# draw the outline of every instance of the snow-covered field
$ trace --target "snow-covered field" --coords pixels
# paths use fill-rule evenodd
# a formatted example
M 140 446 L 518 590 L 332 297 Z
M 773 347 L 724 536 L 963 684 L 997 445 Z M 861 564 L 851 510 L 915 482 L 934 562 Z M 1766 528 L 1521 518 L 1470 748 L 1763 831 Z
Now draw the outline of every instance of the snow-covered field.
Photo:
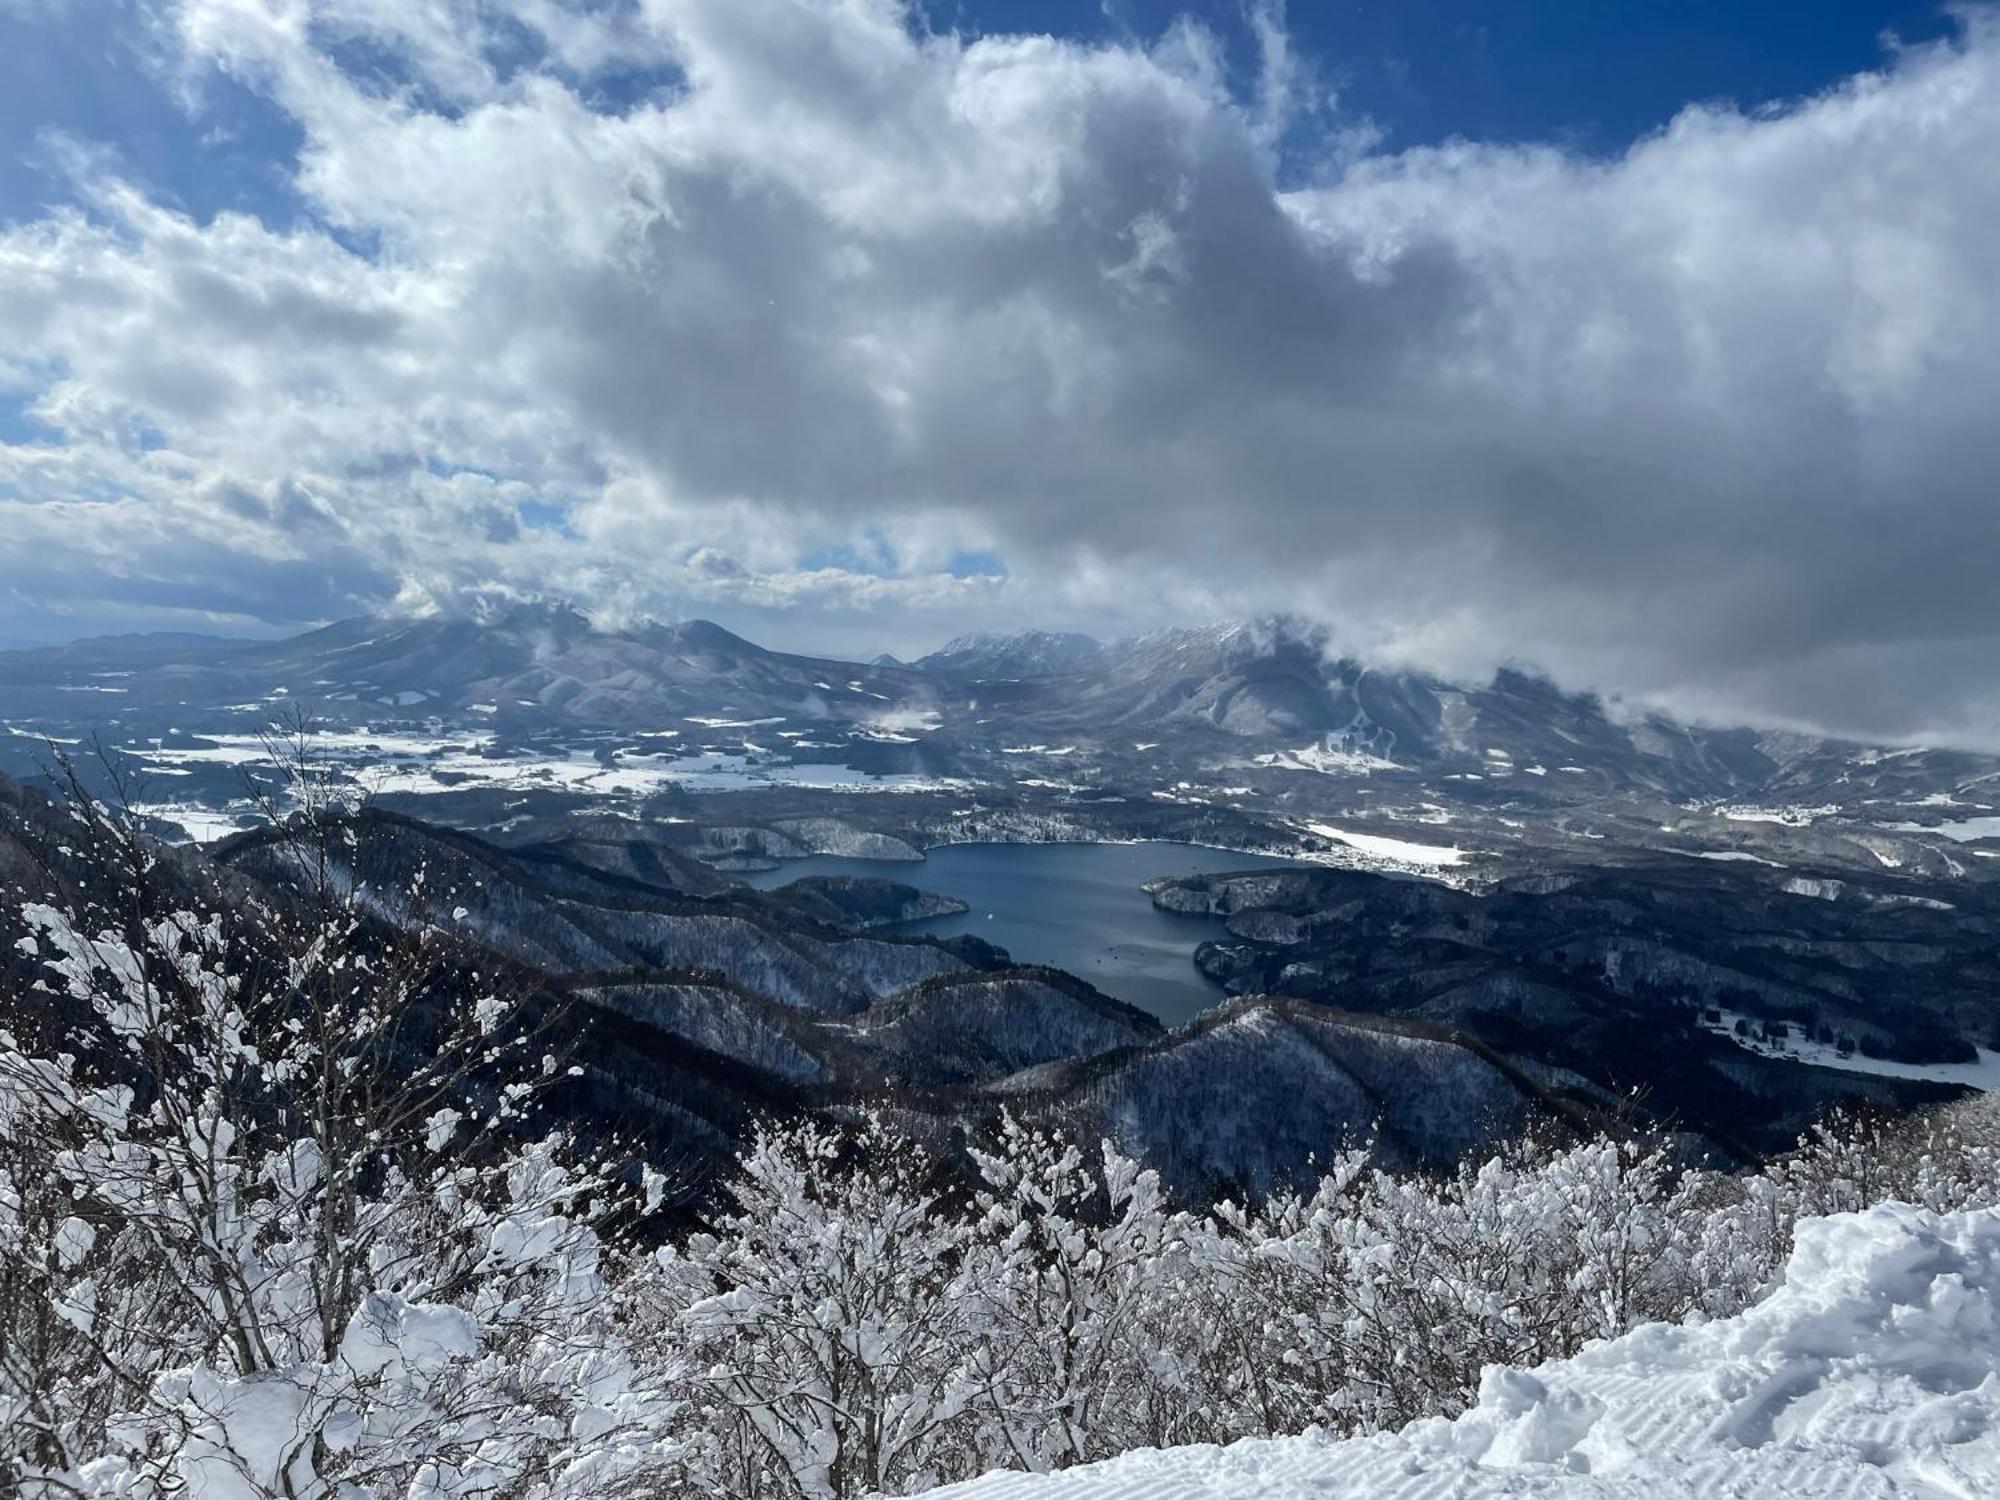
M 158 802 L 135 802 L 130 809 L 135 813 L 177 824 L 189 842 L 204 844 L 214 842 L 256 822 L 259 816 L 254 806 L 246 801 L 237 801 L 227 808 L 217 809 L 194 803 Z
M 1716 1020 L 1699 1022 L 1705 1028 L 1763 1055 L 1781 1057 L 1806 1064 L 1880 1076 L 1956 1084 L 1986 1091 L 2000 1090 L 2000 1052 L 1979 1048 L 1977 1060 L 1969 1063 L 1906 1063 L 1867 1057 L 1856 1051 L 1843 1054 L 1837 1047 L 1802 1035 L 1794 1024 L 1785 1038 L 1767 1039 L 1761 1036 L 1762 1020 L 1722 1008 Z M 1748 1037 L 1735 1031 L 1738 1021 L 1747 1021 L 1753 1032 Z
M 1467 857 L 1466 851 L 1457 848 L 1420 844 L 1386 836 L 1352 832 L 1325 823 L 1309 822 L 1304 825 L 1309 832 L 1331 841 L 1392 869 L 1411 868 L 1433 870 L 1463 864 Z M 1313 856 L 1308 852 L 1300 857 L 1309 859 Z
M 1837 813 L 1841 810 L 1833 804 L 1811 805 L 1788 805 L 1771 807 L 1742 804 L 1728 804 L 1707 808 L 1697 805 L 1689 810 L 1706 811 L 1729 821 L 1774 823 L 1790 827 L 1808 827 L 1821 818 Z
M 492 736 L 416 734 L 362 729 L 317 734 L 313 753 L 344 768 L 373 793 L 427 793 L 454 787 L 577 791 L 613 797 L 644 797 L 675 786 L 694 792 L 744 790 L 779 784 L 851 792 L 939 790 L 960 784 L 946 779 L 905 774 L 873 774 L 826 763 L 795 764 L 786 759 L 720 751 L 619 753 L 609 765 L 583 749 L 558 753 L 496 752 Z M 216 734 L 197 745 L 131 746 L 126 751 L 149 774 L 182 774 L 193 764 L 241 767 L 270 763 L 271 751 L 262 735 Z M 228 813 L 185 799 L 151 805 L 144 810 L 182 824 L 193 838 L 205 841 L 235 830 Z
M 1000 1474 L 930 1492 L 930 1500 L 1487 1500 L 1491 1497 L 1784 1500 L 1906 1497 L 1963 1500 L 2000 1495 L 2000 1210 L 1939 1215 L 1893 1203 L 1860 1213 L 1802 1222 L 1786 1273 L 1765 1300 L 1738 1316 L 1697 1326 L 1648 1325 L 1536 1370 L 1488 1369 L 1475 1407 L 1455 1420 L 1431 1419 L 1390 1434 L 1340 1441 L 1313 1436 L 1133 1453 L 1056 1475 Z
M 2000 816 L 1979 816 L 1943 823 L 1925 831 L 1936 832 L 1956 841 L 1968 841 L 1987 838 L 2000 837 Z M 1914 828 L 1920 825 L 1906 825 Z
M 1393 761 L 1362 751 L 1341 748 L 1324 742 L 1315 742 L 1297 750 L 1286 750 L 1254 756 L 1248 764 L 1266 768 L 1305 771 L 1328 775 L 1367 775 L 1377 771 L 1399 769 Z

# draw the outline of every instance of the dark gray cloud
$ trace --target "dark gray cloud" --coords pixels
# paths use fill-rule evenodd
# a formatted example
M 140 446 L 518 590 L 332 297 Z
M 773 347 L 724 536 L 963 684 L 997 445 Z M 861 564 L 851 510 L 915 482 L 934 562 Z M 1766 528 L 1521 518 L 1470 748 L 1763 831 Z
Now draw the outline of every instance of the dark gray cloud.
M 159 10 L 191 89 L 216 68 L 265 93 L 297 121 L 307 143 L 291 174 L 324 228 L 184 220 L 91 165 L 78 170 L 85 206 L 0 232 L 0 371 L 57 437 L 0 449 L 0 537 L 71 558 L 57 574 L 5 573 L 16 592 L 107 597 L 139 573 L 254 615 L 320 565 L 315 607 L 435 601 L 494 586 L 557 591 L 609 611 L 717 612 L 785 639 L 920 645 L 971 620 L 1105 627 L 1285 607 L 1325 619 L 1344 648 L 1471 675 L 1507 661 L 1711 716 L 2000 745 L 2000 590 L 2000 420 L 2000 23 L 1975 9 L 1954 43 L 1892 55 L 1881 72 L 1768 117 L 1701 107 L 1615 160 L 1471 144 L 1385 156 L 1333 137 L 1298 188 L 1273 178 L 1286 97 L 1233 100 L 1200 34 L 1182 29 L 1154 48 L 919 34 L 889 0 L 653 0 L 581 14 L 542 4 L 513 7 L 548 49 L 541 67 L 505 73 L 482 30 L 505 4 L 180 0 Z M 658 69 L 663 90 L 616 112 L 592 106 L 592 74 L 609 60 Z M 409 71 L 399 91 L 343 72 L 341 43 L 361 36 Z M 1005 579 L 953 565 L 975 551 L 1005 558 Z

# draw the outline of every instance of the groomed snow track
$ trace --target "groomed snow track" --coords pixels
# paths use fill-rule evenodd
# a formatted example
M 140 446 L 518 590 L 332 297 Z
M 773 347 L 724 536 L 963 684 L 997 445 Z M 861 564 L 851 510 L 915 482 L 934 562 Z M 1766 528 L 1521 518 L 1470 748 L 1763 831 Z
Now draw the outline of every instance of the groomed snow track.
M 997 1474 L 932 1492 L 928 1500 L 1487 1500 L 1491 1497 L 1643 1497 L 1647 1500 L 1871 1500 L 1876 1497 L 2000 1498 L 2000 1210 L 1944 1215 L 1888 1204 L 1867 1212 L 1802 1222 L 1786 1274 L 1763 1301 L 1737 1317 L 1697 1326 L 1650 1325 L 1533 1371 L 1489 1369 L 1475 1407 L 1456 1419 L 1421 1421 L 1399 1432 L 1343 1441 L 1314 1436 L 1131 1453 L 1107 1462 L 1052 1475 Z

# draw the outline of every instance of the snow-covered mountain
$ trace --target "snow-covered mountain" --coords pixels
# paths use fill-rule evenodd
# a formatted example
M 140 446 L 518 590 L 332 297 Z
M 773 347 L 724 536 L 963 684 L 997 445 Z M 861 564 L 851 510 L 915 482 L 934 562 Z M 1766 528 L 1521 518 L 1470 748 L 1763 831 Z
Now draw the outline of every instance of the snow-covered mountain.
M 1046 1476 L 1004 1473 L 930 1492 L 929 1500 L 1419 1500 L 1613 1500 L 1708 1500 L 1724 1496 L 1816 1500 L 1820 1497 L 1974 1497 L 2000 1494 L 2000 1210 L 1941 1215 L 1891 1203 L 1864 1212 L 1802 1222 L 1785 1275 L 1765 1300 L 1734 1317 L 1693 1326 L 1648 1325 L 1535 1370 L 1488 1368 L 1475 1406 L 1455 1419 L 1424 1419 L 1399 1432 L 1339 1441 L 1306 1436 L 1135 1452 L 1098 1464 Z
M 54 745 L 112 748 L 162 829 L 209 839 L 258 821 L 243 775 L 263 759 L 269 727 L 301 713 L 329 734 L 320 744 L 340 776 L 398 811 L 518 842 L 612 815 L 719 871 L 746 872 L 811 853 L 913 860 L 940 843 L 1172 840 L 1424 874 L 1483 889 L 1508 876 L 1661 856 L 1755 863 L 1809 882 L 1906 882 L 1894 899 L 1958 905 L 1958 890 L 1999 878 L 2000 790 L 2000 757 L 1944 750 L 1893 750 L 1793 734 L 1690 725 L 1638 714 L 1516 671 L 1465 684 L 1343 658 L 1323 632 L 1295 619 L 1167 630 L 1105 645 L 1043 632 L 966 639 L 916 667 L 773 652 L 707 621 L 606 626 L 557 605 L 518 605 L 477 618 L 361 619 L 275 643 L 127 637 L 0 656 L 0 774 L 31 778 L 45 771 Z M 650 859 L 613 838 L 603 857 Z
M 1594 695 L 1566 693 L 1544 679 L 1504 670 L 1486 684 L 1455 684 L 1419 672 L 1379 670 L 1337 652 L 1324 631 L 1302 620 L 1283 619 L 1158 631 L 1107 647 L 1095 663 L 1068 676 L 1032 684 L 1008 705 L 1017 729 L 1044 726 L 1053 736 L 1180 733 L 1268 744 L 1411 770 L 1447 769 L 1476 778 L 1533 765 L 1545 771 L 1571 765 L 1619 787 L 1677 793 L 1696 787 L 1716 791 L 1762 784 L 1779 765 L 1751 731 L 1692 728 L 1657 715 L 1624 721 Z
M 918 659 L 915 665 L 936 674 L 973 679 L 1014 679 L 1047 676 L 1080 670 L 1098 663 L 1106 649 L 1090 636 L 1071 632 L 1051 632 L 1033 629 L 1007 633 L 976 633 L 958 636 L 938 650 Z
M 0 685 L 15 691 L 96 689 L 102 710 L 142 708 L 163 699 L 184 710 L 246 703 L 301 704 L 335 720 L 399 713 L 547 727 L 586 725 L 653 727 L 693 715 L 749 720 L 779 716 L 810 720 L 866 719 L 889 705 L 922 708 L 939 698 L 939 683 L 921 672 L 773 653 L 705 619 L 604 630 L 575 610 L 556 605 L 520 604 L 479 617 L 358 618 L 277 642 L 222 642 L 200 637 L 125 637 L 0 657 Z
M 653 736 L 654 747 L 784 750 L 791 759 L 991 782 L 1035 774 L 1044 750 L 1121 783 L 1142 775 L 1170 788 L 1192 774 L 1246 768 L 1289 775 L 1293 789 L 1387 773 L 1464 801 L 1646 796 L 1675 802 L 1876 803 L 1925 823 L 1982 807 L 1975 790 L 2000 776 L 2000 758 L 1941 751 L 1889 751 L 1806 736 L 1687 725 L 1656 714 L 1633 714 L 1516 671 L 1476 684 L 1372 667 L 1339 653 L 1321 628 L 1293 619 L 1164 630 L 1103 646 L 1085 636 L 1036 630 L 962 637 L 911 666 L 881 657 L 868 664 L 772 651 L 705 620 L 604 627 L 559 604 L 519 604 L 477 617 L 357 618 L 276 643 L 180 636 L 116 637 L 0 656 L 0 771 L 22 772 L 38 738 L 82 739 L 110 728 L 112 743 L 250 733 L 295 707 L 335 726 L 423 725 L 427 733 L 530 739 Z

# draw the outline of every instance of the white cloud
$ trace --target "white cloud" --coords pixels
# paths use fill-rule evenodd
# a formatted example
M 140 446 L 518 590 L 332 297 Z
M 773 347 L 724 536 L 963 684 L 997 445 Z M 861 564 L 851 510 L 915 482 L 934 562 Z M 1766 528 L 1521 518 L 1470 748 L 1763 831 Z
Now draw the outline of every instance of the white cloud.
M 186 0 L 160 8 L 196 100 L 212 68 L 268 94 L 304 133 L 291 184 L 309 212 L 298 226 L 187 218 L 78 156 L 78 205 L 0 232 L 0 378 L 55 435 L 0 449 L 0 545 L 0 582 L 30 600 L 202 608 L 283 620 L 491 586 L 550 589 L 614 611 L 695 609 L 905 646 L 973 619 L 1081 623 L 1292 606 L 1369 652 L 1475 673 L 1506 657 L 1708 712 L 2000 741 L 1995 407 L 2000 405 L 2000 30 L 1977 10 L 1957 43 L 1894 55 L 1883 72 L 1769 118 L 1697 109 L 1614 161 L 1479 145 L 1370 155 L 1365 123 L 1341 120 L 1264 7 L 1258 96 L 1233 101 L 1212 41 L 1182 26 L 1153 48 L 922 33 L 888 0 L 659 0 L 576 9 L 555 0 Z M 1326 147 L 1314 189 L 1274 186 L 1276 145 L 1308 113 Z M 966 551 L 1005 555 L 1006 580 L 951 575 Z M 839 547 L 876 558 L 867 572 L 809 561 Z

